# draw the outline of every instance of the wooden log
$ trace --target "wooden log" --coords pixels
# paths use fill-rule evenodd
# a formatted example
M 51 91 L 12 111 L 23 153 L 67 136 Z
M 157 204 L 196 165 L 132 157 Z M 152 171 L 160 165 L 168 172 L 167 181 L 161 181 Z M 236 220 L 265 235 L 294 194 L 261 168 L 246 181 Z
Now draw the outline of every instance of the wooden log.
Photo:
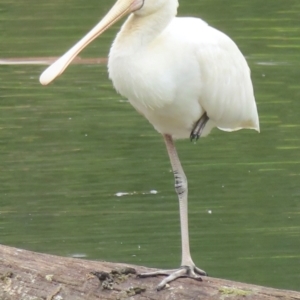
M 184 278 L 174 281 L 164 290 L 157 292 L 156 287 L 162 278 L 138 278 L 134 272 L 154 271 L 145 267 L 98 261 L 91 261 L 80 259 L 61 257 L 24 250 L 0 245 L 0 300 L 80 300 L 84 299 L 91 300 L 111 300 L 134 299 L 153 300 L 157 299 L 164 300 L 189 300 L 193 299 L 210 300 L 233 300 L 246 299 L 265 300 L 269 299 L 300 300 L 300 292 L 280 290 L 252 285 L 209 277 L 204 277 L 202 282 Z

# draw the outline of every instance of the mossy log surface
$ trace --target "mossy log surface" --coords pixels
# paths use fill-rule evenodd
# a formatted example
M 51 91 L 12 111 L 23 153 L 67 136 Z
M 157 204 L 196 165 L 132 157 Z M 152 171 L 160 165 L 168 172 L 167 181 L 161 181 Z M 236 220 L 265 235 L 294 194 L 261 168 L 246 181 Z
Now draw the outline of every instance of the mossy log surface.
M 157 292 L 156 287 L 162 278 L 138 278 L 135 273 L 154 270 L 145 267 L 122 264 L 54 256 L 0 245 L 0 300 L 78 300 L 84 299 L 91 300 L 100 299 L 107 300 L 136 299 L 153 300 L 157 299 L 166 300 L 189 300 L 193 299 L 210 300 L 231 300 L 246 299 L 265 300 L 269 299 L 300 300 L 300 292 L 280 290 L 252 285 L 209 277 L 204 277 L 202 282 L 184 278 L 174 281 L 164 290 Z

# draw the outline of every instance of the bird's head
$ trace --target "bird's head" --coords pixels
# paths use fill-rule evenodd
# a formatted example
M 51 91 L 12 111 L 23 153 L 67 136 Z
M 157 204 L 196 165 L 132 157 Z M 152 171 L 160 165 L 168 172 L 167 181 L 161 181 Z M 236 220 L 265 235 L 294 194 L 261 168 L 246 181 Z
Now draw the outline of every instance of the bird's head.
M 176 10 L 178 6 L 178 0 L 144 0 L 141 2 L 143 2 L 142 6 L 138 9 L 134 11 L 135 14 L 140 16 L 149 15 L 154 13 L 162 9 L 166 6 L 170 6 L 175 7 Z
M 115 4 L 111 9 L 104 17 L 95 27 L 67 52 L 44 71 L 40 77 L 40 81 L 42 85 L 47 85 L 53 81 L 57 77 L 64 72 L 67 67 L 72 61 L 86 46 L 120 19 L 124 16 L 133 13 L 140 16 L 144 15 L 148 15 L 154 13 L 166 5 L 170 4 L 177 8 L 178 0 L 118 0 Z

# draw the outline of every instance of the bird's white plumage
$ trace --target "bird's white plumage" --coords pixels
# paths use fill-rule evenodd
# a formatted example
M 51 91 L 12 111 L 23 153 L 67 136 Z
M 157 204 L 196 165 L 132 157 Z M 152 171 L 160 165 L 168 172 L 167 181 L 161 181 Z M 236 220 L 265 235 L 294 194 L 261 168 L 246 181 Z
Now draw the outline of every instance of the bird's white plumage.
M 190 253 L 189 242 L 187 208 L 187 181 L 172 138 L 195 138 L 206 135 L 215 127 L 228 131 L 249 128 L 259 130 L 259 121 L 253 91 L 249 68 L 245 59 L 235 44 L 228 36 L 213 28 L 200 19 L 192 18 L 176 18 L 178 4 L 178 0 L 118 0 L 105 17 L 85 36 L 56 62 L 41 75 L 41 84 L 47 84 L 61 74 L 78 53 L 94 39 L 127 13 L 133 12 L 122 27 L 110 51 L 108 65 L 110 78 L 118 92 L 128 98 L 130 102 L 141 114 L 145 116 L 158 132 L 163 134 L 175 179 L 175 189 L 178 195 L 179 203 L 182 251 L 181 267 L 177 270 L 150 272 L 139 276 L 168 275 L 156 288 L 161 289 L 168 283 L 180 277 L 190 277 L 198 280 L 207 273 L 195 266 Z
M 168 24 L 162 23 L 156 34 L 145 20 L 145 28 L 140 22 L 141 17 L 132 15 L 123 26 L 114 43 L 109 56 L 109 75 L 119 93 L 128 98 L 131 104 L 152 123 L 156 130 L 163 134 L 169 134 L 176 138 L 188 138 L 194 125 L 205 111 L 210 119 L 204 130 L 203 135 L 207 134 L 215 126 L 228 131 L 237 130 L 243 128 L 251 128 L 259 130 L 258 118 L 249 69 L 245 59 L 235 44 L 228 36 L 209 26 L 202 19 L 190 18 L 172 18 Z M 154 16 L 148 23 L 158 27 Z M 148 27 L 149 33 L 145 32 Z

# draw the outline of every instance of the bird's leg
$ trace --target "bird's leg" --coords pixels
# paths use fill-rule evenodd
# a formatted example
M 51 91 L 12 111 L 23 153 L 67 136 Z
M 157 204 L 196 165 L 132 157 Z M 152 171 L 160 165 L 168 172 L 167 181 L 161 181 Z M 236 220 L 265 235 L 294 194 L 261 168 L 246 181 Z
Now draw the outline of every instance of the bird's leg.
M 200 275 L 207 275 L 204 271 L 196 267 L 191 257 L 190 252 L 189 244 L 188 221 L 188 211 L 187 207 L 188 195 L 187 180 L 180 162 L 172 137 L 169 135 L 164 135 L 164 139 L 172 167 L 174 175 L 175 181 L 175 190 L 178 196 L 179 201 L 180 217 L 181 232 L 182 250 L 182 256 L 181 267 L 177 270 L 165 270 L 148 273 L 139 274 L 139 277 L 144 277 L 162 275 L 167 275 L 167 277 L 158 285 L 157 289 L 160 290 L 164 288 L 166 284 L 178 278 L 182 277 L 186 277 L 193 278 L 197 280 L 202 281 Z
M 191 132 L 190 137 L 191 141 L 197 141 L 201 135 L 206 124 L 209 119 L 209 118 L 205 112 L 196 123 L 192 131 Z

